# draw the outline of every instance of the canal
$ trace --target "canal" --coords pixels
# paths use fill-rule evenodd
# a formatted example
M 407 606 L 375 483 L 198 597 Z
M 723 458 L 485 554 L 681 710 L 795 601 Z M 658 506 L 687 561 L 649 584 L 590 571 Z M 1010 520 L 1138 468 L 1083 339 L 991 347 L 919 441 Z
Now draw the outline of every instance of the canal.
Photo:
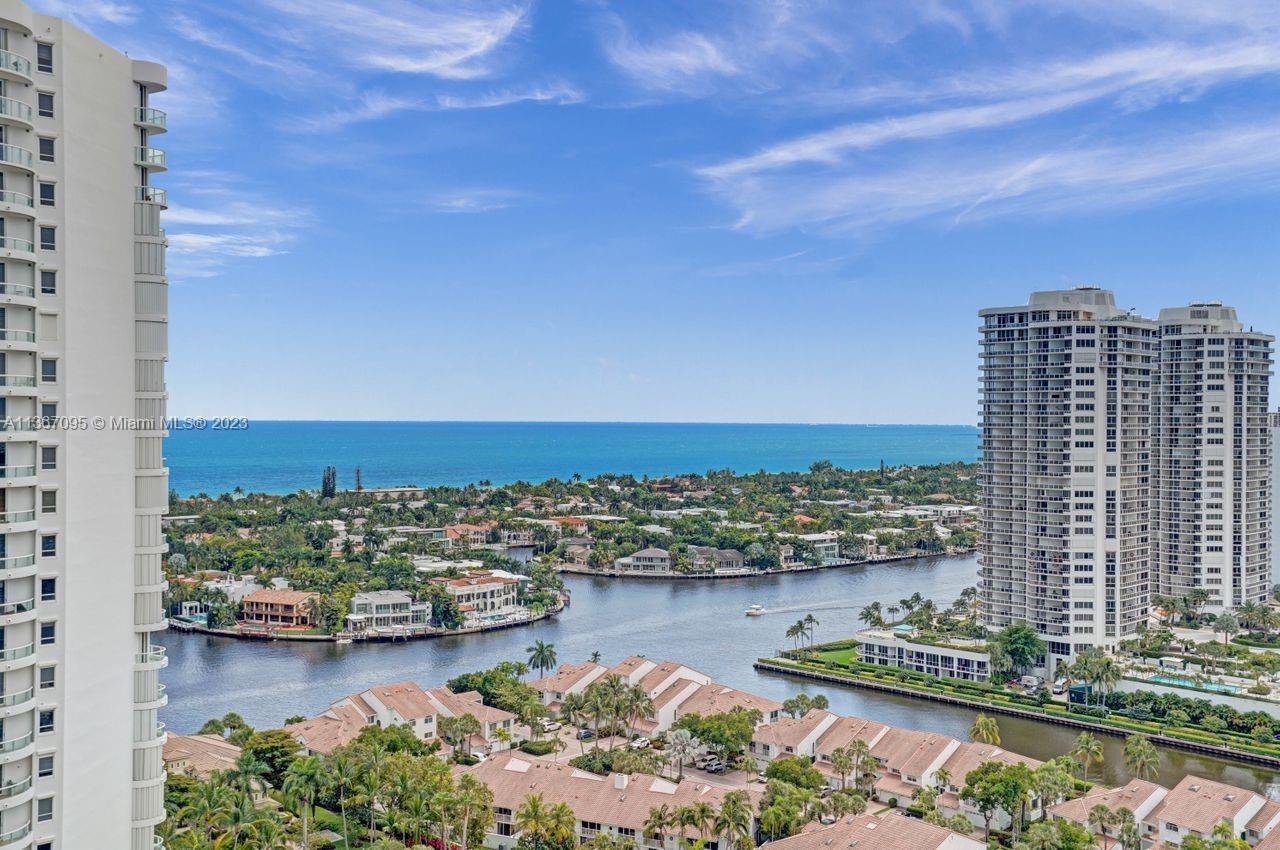
M 430 687 L 463 672 L 484 668 L 503 660 L 525 660 L 527 648 L 536 638 L 553 644 L 561 662 L 582 660 L 597 650 L 607 664 L 633 654 L 684 661 L 723 683 L 781 700 L 801 691 L 826 694 L 835 712 L 874 719 L 887 724 L 965 737 L 974 713 L 964 709 L 852 688 L 826 687 L 755 671 L 751 662 L 789 644 L 785 629 L 809 612 L 818 619 L 817 641 L 847 637 L 858 627 L 857 612 L 870 601 L 892 602 L 918 592 L 944 607 L 977 578 L 974 557 L 953 558 L 940 557 L 803 573 L 712 581 L 663 581 L 565 576 L 573 603 L 558 618 L 519 628 L 474 635 L 391 644 L 265 643 L 169 632 L 158 635 L 171 660 L 163 675 L 170 701 L 162 716 L 171 731 L 192 733 L 208 718 L 236 710 L 252 725 L 264 728 L 281 725 L 287 716 L 316 714 L 341 696 L 372 685 L 410 679 Z M 1274 771 L 1163 748 L 1160 781 L 1172 785 L 1187 772 L 1280 795 Z M 1008 717 L 999 717 L 1004 747 L 1044 760 L 1066 752 L 1077 733 L 1072 729 Z M 1125 782 L 1121 739 L 1103 735 L 1107 758 L 1100 777 L 1111 784 Z M 757 603 L 770 612 L 759 618 L 744 617 L 745 608 Z

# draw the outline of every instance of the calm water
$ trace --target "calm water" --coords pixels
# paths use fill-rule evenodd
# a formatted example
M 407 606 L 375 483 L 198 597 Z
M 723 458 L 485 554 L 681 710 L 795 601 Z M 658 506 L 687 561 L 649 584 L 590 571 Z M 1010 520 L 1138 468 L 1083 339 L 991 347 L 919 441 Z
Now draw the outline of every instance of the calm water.
M 204 492 L 216 495 L 237 488 L 275 494 L 318 487 L 324 466 L 336 466 L 341 487 L 353 487 L 355 467 L 361 467 L 364 486 L 463 484 L 484 480 L 500 483 L 613 472 L 650 476 L 728 468 L 741 472 L 802 470 L 822 458 L 846 468 L 871 468 L 880 464 L 922 464 L 977 459 L 977 430 L 971 426 L 747 424 L 403 422 L 321 422 L 253 421 L 245 431 L 173 430 L 165 445 L 173 488 L 183 495 Z
M 502 660 L 523 660 L 534 638 L 553 643 L 561 661 L 581 661 L 597 649 L 609 664 L 633 653 L 685 661 L 727 684 L 781 700 L 802 690 L 827 694 L 834 710 L 895 725 L 964 737 L 974 714 L 962 709 L 853 689 L 806 685 L 786 677 L 759 674 L 750 666 L 755 659 L 789 643 L 783 635 L 788 626 L 810 611 L 819 619 L 818 641 L 847 636 L 858 627 L 857 611 L 870 600 L 888 603 L 917 591 L 946 605 L 976 579 L 974 558 L 932 558 L 915 561 L 788 575 L 716 581 L 663 582 L 566 577 L 573 603 L 559 618 L 526 627 L 487 634 L 395 644 L 341 646 L 247 642 L 173 633 L 160 634 L 172 660 L 164 675 L 171 701 L 162 716 L 172 730 L 191 733 L 208 718 L 235 709 L 255 726 L 278 726 L 288 715 L 317 713 L 339 697 L 375 684 L 411 679 L 428 686 Z M 1161 779 L 1170 785 L 1189 772 L 1261 790 L 1274 780 L 1273 772 L 1164 750 Z M 1000 717 L 1004 746 L 1043 759 L 1065 753 L 1076 733 L 1069 729 Z M 1106 781 L 1124 782 L 1120 739 L 1103 736 L 1107 749 Z M 746 618 L 743 611 L 757 602 L 772 612 L 762 618 Z

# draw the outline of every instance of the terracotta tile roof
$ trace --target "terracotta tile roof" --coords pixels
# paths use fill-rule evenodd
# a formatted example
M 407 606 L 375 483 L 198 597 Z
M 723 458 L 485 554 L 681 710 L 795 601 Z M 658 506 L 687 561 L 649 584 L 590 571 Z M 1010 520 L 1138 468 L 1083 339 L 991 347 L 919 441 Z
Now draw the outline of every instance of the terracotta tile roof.
M 855 717 L 840 717 L 820 738 L 816 748 L 819 753 L 828 755 L 837 748 L 847 747 L 856 740 L 861 740 L 871 747 L 890 729 L 883 723 Z
M 317 596 L 314 592 L 308 592 L 292 590 L 271 588 L 262 588 L 256 590 L 244 597 L 244 602 L 288 605 L 297 606 Z
M 596 671 L 601 671 L 599 675 L 608 670 L 602 665 L 590 661 L 580 664 L 562 663 L 555 672 L 530 683 L 533 688 L 540 692 L 563 693 Z
M 784 717 L 775 723 L 767 723 L 758 727 L 753 735 L 753 740 L 758 744 L 768 744 L 775 752 L 784 751 L 789 747 L 794 751 L 802 742 L 826 721 L 837 716 L 830 712 L 822 709 L 812 709 L 801 718 Z M 838 719 L 830 721 L 836 724 Z
M 942 850 L 982 850 L 982 843 L 918 819 L 892 814 L 882 817 L 865 815 L 849 816 L 829 826 L 810 826 L 797 835 L 770 843 L 771 848 L 778 850 L 831 850 L 835 848 L 855 850 Z
M 1208 835 L 1216 824 L 1225 819 L 1232 819 L 1248 804 L 1259 797 L 1255 794 L 1236 787 L 1194 776 L 1186 776 L 1166 796 L 1158 814 L 1159 821 L 1174 823 L 1184 830 L 1192 830 Z
M 479 764 L 465 769 L 493 791 L 493 806 L 515 810 L 530 794 L 541 794 L 546 804 L 566 803 L 574 812 L 578 820 L 642 830 L 651 809 L 665 804 L 671 809 L 704 801 L 716 808 L 730 789 L 709 786 L 689 779 L 679 783 L 646 774 L 600 776 L 577 769 L 568 764 L 543 761 L 504 751 L 486 759 Z M 752 809 L 756 807 L 761 795 L 759 791 L 750 790 Z
M 448 715 L 455 716 L 470 714 L 483 723 L 499 723 L 506 720 L 513 720 L 515 716 L 510 712 L 482 704 L 481 695 L 474 691 L 456 694 L 443 686 L 426 691 L 430 696 Z
M 1280 802 L 1268 799 L 1246 825 L 1246 829 L 1253 829 L 1261 835 L 1269 835 L 1271 831 L 1280 831 L 1280 821 L 1274 823 L 1280 815 Z
M 241 748 L 227 741 L 218 735 L 199 735 L 187 736 L 168 734 L 163 747 L 163 759 L 166 765 L 201 778 L 207 777 L 213 770 L 226 771 L 234 768 L 236 759 L 241 755 Z
M 1135 779 L 1123 786 L 1110 789 L 1095 789 L 1082 797 L 1065 801 L 1049 808 L 1049 814 L 1073 821 L 1082 825 L 1087 825 L 1089 811 L 1095 805 L 1102 804 L 1114 810 L 1124 807 L 1134 812 L 1155 795 L 1167 791 L 1161 786 L 1145 780 Z
M 409 720 L 431 716 L 438 714 L 437 707 L 423 690 L 415 683 L 410 680 L 393 684 L 380 686 L 366 690 L 360 695 L 366 703 L 372 698 L 405 719 Z
M 353 741 L 367 722 L 359 710 L 349 705 L 336 705 L 321 714 L 307 720 L 285 727 L 303 747 L 311 751 L 328 755 L 338 748 Z
M 948 736 L 903 729 L 891 728 L 871 750 L 872 755 L 882 762 L 888 769 L 919 777 L 935 759 L 942 755 L 945 748 L 956 741 Z
M 961 742 L 957 749 L 943 765 L 951 777 L 950 784 L 959 787 L 963 787 L 965 776 L 986 761 L 995 761 L 1004 764 L 1022 763 L 1031 768 L 1039 767 L 1043 762 L 988 744 Z
M 726 712 L 739 707 L 751 710 L 758 710 L 766 720 L 771 713 L 781 710 L 781 703 L 774 700 L 713 682 L 702 685 L 679 705 L 678 710 L 680 714 L 697 713 L 704 716 Z

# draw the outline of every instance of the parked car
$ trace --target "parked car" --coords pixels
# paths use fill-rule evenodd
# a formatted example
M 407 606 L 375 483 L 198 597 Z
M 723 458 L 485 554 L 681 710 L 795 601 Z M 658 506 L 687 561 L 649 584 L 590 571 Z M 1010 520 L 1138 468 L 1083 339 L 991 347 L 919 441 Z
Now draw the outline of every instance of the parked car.
M 720 774 L 725 772 L 727 766 L 721 761 L 718 760 L 708 765 L 705 770 L 712 773 Z
M 630 748 L 639 750 L 648 748 L 651 743 L 649 738 L 641 736 L 634 739 L 629 743 Z
M 577 740 L 587 740 L 595 737 L 595 733 L 590 729 L 584 729 L 579 730 L 576 736 Z
M 1058 681 L 1053 684 L 1052 689 L 1052 693 L 1055 695 L 1060 695 L 1066 693 L 1066 685 L 1065 681 Z
M 546 718 L 543 718 L 540 723 L 543 732 L 553 732 L 562 728 L 562 724 L 560 722 Z

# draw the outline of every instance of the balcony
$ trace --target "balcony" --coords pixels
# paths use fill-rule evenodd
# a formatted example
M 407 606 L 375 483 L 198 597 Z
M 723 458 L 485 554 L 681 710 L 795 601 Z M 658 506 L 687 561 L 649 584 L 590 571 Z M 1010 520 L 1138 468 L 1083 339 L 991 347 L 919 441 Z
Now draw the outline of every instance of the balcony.
M 167 164 L 166 153 L 162 150 L 146 147 L 137 147 L 135 150 L 135 164 L 145 167 L 153 171 L 159 172 L 167 170 Z
M 33 477 L 37 473 L 34 465 L 28 466 L 6 466 L 0 467 L 0 478 L 16 478 Z
M 25 690 L 0 696 L 0 708 L 12 708 L 16 706 L 22 705 L 34 699 L 34 688 L 28 686 Z
M 36 521 L 36 513 L 34 509 L 21 511 L 12 511 L 0 513 L 0 525 L 11 525 Z M 34 564 L 34 554 L 27 556 L 17 556 L 20 557 L 29 557 Z M 0 563 L 0 570 L 4 566 Z
M 21 375 L 14 375 L 0 374 L 0 387 L 36 387 L 35 376 Z
M 31 777 L 26 777 L 0 786 L 0 800 L 7 800 L 24 793 L 33 786 Z
M 0 236 L 0 249 L 14 251 L 21 251 L 29 253 L 34 253 L 35 249 L 35 245 L 33 241 L 14 237 L 4 236 Z
M 162 208 L 167 209 L 167 190 L 163 188 L 148 186 L 141 186 L 136 187 L 135 200 L 141 202 L 155 203 L 160 205 Z
M 6 50 L 0 50 L 0 78 L 15 80 L 27 83 L 31 83 L 32 71 L 32 65 L 31 60 Z
M 33 111 L 31 106 L 21 101 L 6 97 L 0 97 L 0 119 L 12 124 L 19 124 L 28 129 L 32 128 Z
M 23 601 L 15 602 L 0 602 L 0 617 L 6 617 L 20 614 L 34 612 L 36 600 L 32 598 Z
M 28 822 L 22 826 L 4 833 L 0 833 L 0 848 L 4 848 L 17 843 L 28 837 L 31 832 L 31 824 Z
M 0 163 L 5 163 L 23 168 L 30 171 L 33 167 L 34 157 L 31 151 L 14 145 L 6 144 L 0 144 Z
M 135 110 L 134 123 L 156 133 L 167 132 L 167 115 L 162 110 L 138 106 Z
M 17 211 L 25 214 L 28 209 L 33 211 L 35 206 L 33 197 L 28 194 L 6 190 L 0 190 L 0 205 L 7 205 L 11 207 L 18 207 L 23 209 Z M 34 218 L 34 213 L 30 216 Z
M 167 659 L 165 647 L 156 645 L 151 645 L 146 651 L 135 654 L 135 667 L 143 669 L 159 669 L 167 665 Z
M 35 287 L 29 285 L 21 284 L 0 283 L 0 295 L 5 295 L 26 298 L 35 298 Z
M 14 752 L 22 749 L 32 744 L 34 737 L 33 732 L 27 732 L 26 734 L 12 739 L 0 742 L 0 754 L 5 754 Z

